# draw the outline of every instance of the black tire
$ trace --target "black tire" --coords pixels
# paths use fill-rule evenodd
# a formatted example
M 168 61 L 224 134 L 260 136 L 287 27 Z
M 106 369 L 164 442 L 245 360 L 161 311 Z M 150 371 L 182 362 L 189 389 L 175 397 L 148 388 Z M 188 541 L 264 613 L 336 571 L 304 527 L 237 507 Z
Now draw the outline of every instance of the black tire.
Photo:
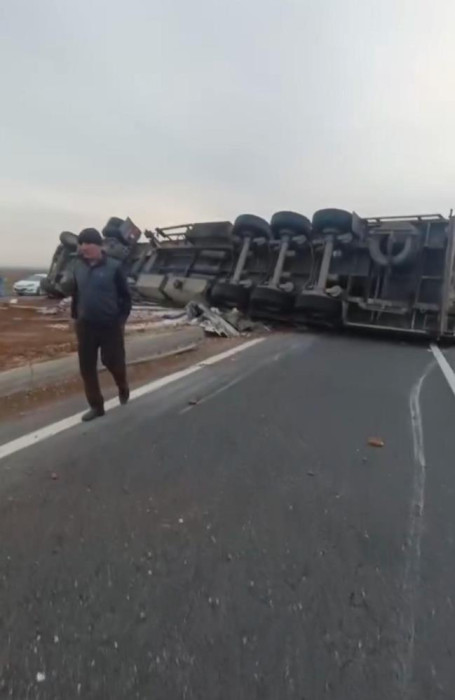
M 368 247 L 371 258 L 376 265 L 380 267 L 384 267 L 404 268 L 413 264 L 417 258 L 420 248 L 420 244 L 417 229 L 414 233 L 410 232 L 399 237 L 392 246 L 390 250 L 388 249 L 389 243 L 389 237 L 373 235 L 368 241 Z
M 292 236 L 310 236 L 312 228 L 310 220 L 306 217 L 297 213 L 289 211 L 282 211 L 274 214 L 271 220 L 271 228 L 274 235 L 278 238 L 284 234 Z
M 324 209 L 318 211 L 314 214 L 312 222 L 313 230 L 318 233 L 322 233 L 327 230 L 332 230 L 341 233 L 347 233 L 352 231 L 352 213 L 338 209 Z
M 47 278 L 44 278 L 41 282 L 41 290 L 47 295 L 51 295 L 52 293 L 52 286 Z
M 103 247 L 107 256 L 116 259 L 120 260 L 124 260 L 127 258 L 130 251 L 123 238 L 118 238 L 115 236 L 108 237 L 103 245 Z
M 123 235 L 121 231 L 121 227 L 124 223 L 124 220 L 118 217 L 111 217 L 103 228 L 102 231 L 102 235 L 106 238 L 113 238 L 117 240 L 122 241 L 123 239 Z
M 110 230 L 103 230 L 103 235 L 105 239 L 110 240 L 114 240 L 121 244 L 125 245 L 127 243 L 126 242 L 123 235 L 121 231 L 117 229 L 112 229 Z
M 106 229 L 114 230 L 115 229 L 119 229 L 124 223 L 124 219 L 123 219 L 119 217 L 110 217 L 108 221 L 103 229 L 103 233 Z
M 297 298 L 295 304 L 295 310 L 310 317 L 327 318 L 331 319 L 341 317 L 342 309 L 342 302 L 340 298 L 336 298 L 325 294 L 308 291 L 303 291 Z
M 59 237 L 60 242 L 67 248 L 71 250 L 76 250 L 78 246 L 78 236 L 71 232 L 67 231 L 63 231 Z
M 41 290 L 47 297 L 55 299 L 60 299 L 65 298 L 61 291 L 54 286 L 48 279 L 41 280 Z
M 228 282 L 216 282 L 213 287 L 210 293 L 211 301 L 216 305 L 232 308 L 236 307 L 240 309 L 244 309 L 248 307 L 250 293 L 249 289 L 241 285 Z
M 279 289 L 262 285 L 255 288 L 251 294 L 250 305 L 253 309 L 258 309 L 263 313 L 269 311 L 272 313 L 282 313 L 291 311 L 294 305 L 295 297 L 293 294 Z
M 248 214 L 241 215 L 235 220 L 232 233 L 236 236 L 243 238 L 250 236 L 257 238 L 265 238 L 269 240 L 273 237 L 271 229 L 267 221 L 257 216 Z

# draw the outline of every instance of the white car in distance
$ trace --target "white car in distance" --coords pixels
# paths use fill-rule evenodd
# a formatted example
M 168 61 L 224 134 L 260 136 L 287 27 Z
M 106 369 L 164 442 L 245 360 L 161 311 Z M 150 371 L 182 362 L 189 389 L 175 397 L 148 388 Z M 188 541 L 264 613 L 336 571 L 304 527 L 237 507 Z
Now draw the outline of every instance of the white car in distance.
M 36 273 L 25 279 L 17 281 L 13 286 L 14 293 L 20 296 L 38 296 L 43 294 L 41 287 L 41 281 L 48 276 L 46 273 Z

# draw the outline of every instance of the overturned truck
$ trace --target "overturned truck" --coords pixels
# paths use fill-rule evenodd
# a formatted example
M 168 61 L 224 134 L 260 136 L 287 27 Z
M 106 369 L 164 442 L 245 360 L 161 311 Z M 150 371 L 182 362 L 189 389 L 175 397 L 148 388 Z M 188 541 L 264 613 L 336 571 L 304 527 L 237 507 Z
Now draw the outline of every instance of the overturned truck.
M 440 338 L 453 338 L 455 332 L 454 259 L 454 218 L 435 215 L 361 218 L 358 214 L 336 209 L 324 209 L 315 213 L 311 220 L 297 212 L 284 211 L 276 213 L 269 222 L 254 215 L 241 215 L 233 222 L 205 222 L 145 231 L 144 237 L 130 219 L 111 218 L 103 231 L 106 253 L 122 260 L 136 298 L 164 305 L 183 306 L 194 299 L 205 298 L 211 305 L 223 308 L 237 308 L 254 318 L 295 325 L 316 325 L 335 328 L 365 328 Z M 77 237 L 64 231 L 43 287 L 50 296 L 65 296 L 67 279 L 77 253 Z

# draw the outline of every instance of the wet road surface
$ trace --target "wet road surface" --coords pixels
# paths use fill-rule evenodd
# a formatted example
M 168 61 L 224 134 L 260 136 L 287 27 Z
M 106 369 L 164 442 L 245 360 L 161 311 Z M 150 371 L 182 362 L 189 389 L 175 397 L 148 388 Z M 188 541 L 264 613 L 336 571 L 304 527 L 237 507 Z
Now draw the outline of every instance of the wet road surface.
M 78 426 L 0 461 L 0 697 L 19 699 L 272 700 L 434 699 L 455 697 L 455 554 L 455 399 L 428 347 L 358 338 L 285 334 L 271 337 L 247 351 L 181 379 L 88 426 Z M 367 445 L 371 436 L 385 441 L 381 449 Z

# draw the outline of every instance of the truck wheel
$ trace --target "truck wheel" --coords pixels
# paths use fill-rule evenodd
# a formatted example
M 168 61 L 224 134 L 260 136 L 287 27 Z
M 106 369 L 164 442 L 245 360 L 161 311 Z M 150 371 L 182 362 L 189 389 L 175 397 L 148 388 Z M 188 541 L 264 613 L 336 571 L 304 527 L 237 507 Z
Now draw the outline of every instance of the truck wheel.
M 257 216 L 248 214 L 241 215 L 235 220 L 232 233 L 236 236 L 243 238 L 251 236 L 255 238 L 265 238 L 269 240 L 272 238 L 272 231 L 267 221 Z
M 209 294 L 213 304 L 217 305 L 231 307 L 236 307 L 240 309 L 244 309 L 248 307 L 250 293 L 249 289 L 241 285 L 228 282 L 216 282 Z
M 119 239 L 115 236 L 107 237 L 103 246 L 107 256 L 120 260 L 124 260 L 127 258 L 129 251 L 128 247 L 123 239 Z
M 283 290 L 266 286 L 258 286 L 252 291 L 250 303 L 252 308 L 262 311 L 269 311 L 272 313 L 281 313 L 291 311 L 294 305 L 294 295 Z
M 103 235 L 105 239 L 109 240 L 113 240 L 123 244 L 124 245 L 125 245 L 125 241 L 121 231 L 117 230 L 110 230 L 106 231 L 103 231 Z
M 328 229 L 334 230 L 340 233 L 349 233 L 352 229 L 352 214 L 343 210 L 330 208 L 317 211 L 313 217 L 312 225 L 315 232 L 322 233 Z
M 60 299 L 65 296 L 47 279 L 41 280 L 41 287 L 42 291 L 47 297 L 56 299 Z
M 59 238 L 61 243 L 67 248 L 72 250 L 76 250 L 78 246 L 78 236 L 71 232 L 65 231 L 61 233 Z
M 103 235 L 106 231 L 110 231 L 117 230 L 124 224 L 124 220 L 122 218 L 116 217 L 111 217 L 106 224 L 102 230 Z
M 315 317 L 334 318 L 341 317 L 342 307 L 342 302 L 340 298 L 331 297 L 323 293 L 319 293 L 310 291 L 303 291 L 297 298 L 295 304 L 295 310 L 311 317 Z
M 118 240 L 120 242 L 125 242 L 123 236 L 121 229 L 122 225 L 125 223 L 124 220 L 118 217 L 111 217 L 106 224 L 102 230 L 102 234 L 105 238 Z
M 311 223 L 307 217 L 297 213 L 289 211 L 282 211 L 274 214 L 271 220 L 271 228 L 274 235 L 278 238 L 284 234 L 293 236 L 310 236 L 312 228 Z

